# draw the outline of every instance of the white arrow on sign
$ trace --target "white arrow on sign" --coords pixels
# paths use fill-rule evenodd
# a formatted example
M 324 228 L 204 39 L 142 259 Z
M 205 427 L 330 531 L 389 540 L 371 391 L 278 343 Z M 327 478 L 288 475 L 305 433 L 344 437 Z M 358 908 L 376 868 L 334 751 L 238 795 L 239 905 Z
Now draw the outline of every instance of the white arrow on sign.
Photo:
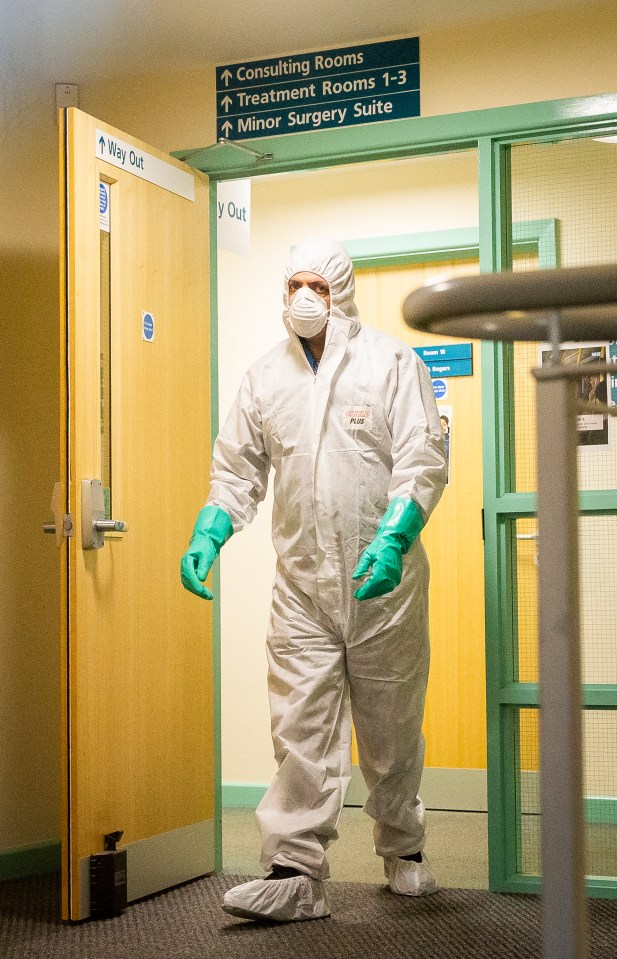
M 232 97 L 227 96 L 226 97 L 222 99 L 221 104 L 224 108 L 226 113 L 228 112 L 229 108 L 232 104 L 233 102 L 231 98 Z
M 226 70 L 221 74 L 221 79 L 225 81 L 225 86 L 227 87 L 229 83 L 229 81 L 232 77 L 232 73 L 228 70 Z
M 229 133 L 233 130 L 233 126 L 231 122 L 227 120 L 222 125 L 223 132 L 224 132 L 227 137 L 229 137 Z

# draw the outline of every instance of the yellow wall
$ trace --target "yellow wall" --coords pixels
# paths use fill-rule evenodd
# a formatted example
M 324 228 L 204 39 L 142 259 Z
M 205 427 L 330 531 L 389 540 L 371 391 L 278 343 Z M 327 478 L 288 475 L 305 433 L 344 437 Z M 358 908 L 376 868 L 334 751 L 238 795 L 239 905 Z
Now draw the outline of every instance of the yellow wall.
M 438 403 L 440 411 L 447 409 L 450 419 L 449 484 L 421 536 L 430 563 L 429 614 L 431 645 L 431 661 L 423 730 L 426 740 L 425 766 L 455 769 L 486 769 L 485 655 L 484 620 L 484 552 L 482 536 L 482 437 L 480 427 L 482 411 L 480 341 L 471 343 L 473 354 L 473 375 L 447 379 L 447 397 Z M 361 313 L 371 324 L 414 347 L 460 343 L 446 337 L 435 337 L 410 329 L 403 320 L 401 305 L 410 291 L 441 278 L 467 275 L 479 272 L 477 259 L 357 271 L 356 300 Z M 468 709 L 470 701 L 477 705 L 473 710 Z
M 0 381 L 0 572 L 0 674 L 3 678 L 0 717 L 0 851 L 58 837 L 58 685 L 56 556 L 52 544 L 41 537 L 40 525 L 47 516 L 51 489 L 57 477 L 57 270 L 57 134 L 53 101 L 53 82 L 69 78 L 54 76 L 31 78 L 38 49 L 28 50 L 28 61 L 21 62 L 7 43 L 0 64 L 3 101 L 0 178 L 0 347 L 3 360 Z M 555 98 L 591 95 L 615 91 L 614 57 L 617 11 L 612 2 L 563 13 L 422 34 L 423 114 L 438 114 Z M 79 84 L 81 108 L 167 151 L 214 142 L 214 65 L 134 76 L 126 64 L 110 62 L 108 79 L 97 84 L 88 83 L 88 70 L 69 79 Z M 224 699 L 228 713 L 242 689 L 255 695 L 257 704 L 246 706 L 259 741 L 254 745 L 244 731 L 241 756 L 225 772 L 225 778 L 266 782 L 272 767 L 263 699 L 263 664 L 251 677 L 242 676 L 244 658 L 254 645 L 262 656 L 263 615 L 254 637 L 235 632 L 226 645 L 232 659 L 227 662 Z M 237 378 L 235 365 L 222 369 L 222 387 L 226 397 Z M 234 751 L 233 723 L 227 722 L 224 731 L 225 764 Z M 250 603 L 251 580 L 244 578 L 232 591 Z M 364 222 L 364 232 L 376 233 L 373 223 Z M 442 215 L 437 204 L 432 216 Z

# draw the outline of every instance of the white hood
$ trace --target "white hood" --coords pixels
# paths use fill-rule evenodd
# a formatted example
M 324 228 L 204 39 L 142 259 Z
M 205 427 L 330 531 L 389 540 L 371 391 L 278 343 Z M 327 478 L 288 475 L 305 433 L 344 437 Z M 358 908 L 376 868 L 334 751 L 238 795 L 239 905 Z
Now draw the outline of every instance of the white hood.
M 349 256 L 343 246 L 336 241 L 321 237 L 310 237 L 294 248 L 285 270 L 283 299 L 284 303 L 283 319 L 289 334 L 295 338 L 297 334 L 293 330 L 290 323 L 289 312 L 288 283 L 292 276 L 300 272 L 311 272 L 320 276 L 328 283 L 330 290 L 330 312 L 328 324 L 340 328 L 348 338 L 355 334 L 360 327 L 357 308 L 354 301 L 355 287 L 353 265 Z

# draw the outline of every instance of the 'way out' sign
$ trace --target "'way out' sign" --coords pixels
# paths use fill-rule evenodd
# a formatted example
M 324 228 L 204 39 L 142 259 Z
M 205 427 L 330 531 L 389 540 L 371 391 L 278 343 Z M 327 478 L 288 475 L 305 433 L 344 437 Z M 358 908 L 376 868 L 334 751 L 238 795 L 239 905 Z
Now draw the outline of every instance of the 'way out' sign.
M 217 137 L 236 140 L 328 128 L 334 128 L 384 120 L 420 116 L 420 84 L 419 37 L 220 66 L 216 69 L 217 108 Z
M 193 175 L 97 128 L 95 134 L 95 151 L 98 158 L 189 200 L 194 201 L 195 189 Z
M 251 198 L 251 183 L 250 179 L 221 182 L 217 184 L 217 244 L 219 248 L 247 256 L 250 254 L 250 220 Z

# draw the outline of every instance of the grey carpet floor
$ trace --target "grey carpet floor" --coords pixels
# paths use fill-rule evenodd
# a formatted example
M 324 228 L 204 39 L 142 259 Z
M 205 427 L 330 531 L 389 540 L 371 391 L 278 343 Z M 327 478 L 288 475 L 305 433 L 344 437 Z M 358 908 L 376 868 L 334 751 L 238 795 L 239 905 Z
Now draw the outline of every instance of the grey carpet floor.
M 57 875 L 0 883 L 0 955 L 5 959 L 204 959 L 317 959 L 353 959 L 373 956 L 386 959 L 539 959 L 540 955 L 540 904 L 536 896 L 502 895 L 479 890 L 445 889 L 426 899 L 415 900 L 391 895 L 383 885 L 331 882 L 329 886 L 333 918 L 294 924 L 253 923 L 229 917 L 219 908 L 224 891 L 245 877 L 224 875 L 204 878 L 133 904 L 119 917 L 70 925 L 59 922 L 59 883 Z M 617 955 L 617 901 L 595 900 L 589 902 L 589 959 L 614 959 Z

